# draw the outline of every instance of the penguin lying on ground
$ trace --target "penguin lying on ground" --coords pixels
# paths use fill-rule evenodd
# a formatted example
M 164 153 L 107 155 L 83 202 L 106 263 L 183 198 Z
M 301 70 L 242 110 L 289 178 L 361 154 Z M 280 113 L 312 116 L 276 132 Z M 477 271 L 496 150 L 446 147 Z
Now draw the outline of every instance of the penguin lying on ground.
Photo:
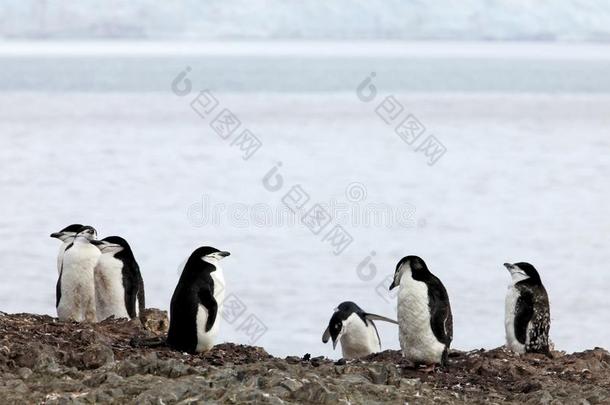
M 167 340 L 167 344 L 174 349 L 190 353 L 203 352 L 212 348 L 219 328 L 224 297 L 224 291 L 225 283 L 222 269 L 218 262 L 229 255 L 229 252 L 221 251 L 212 247 L 200 247 L 193 252 L 185 264 L 181 276 L 173 294 L 170 307 L 170 323 Z
M 548 295 L 537 271 L 531 264 L 522 262 L 514 264 L 507 263 L 503 264 L 511 274 L 511 279 L 506 298 L 505 326 L 506 332 L 507 347 L 517 353 L 539 353 L 550 355 L 549 346 L 550 313 Z
M 441 281 L 429 271 L 424 261 L 416 256 L 406 256 L 398 262 L 390 289 L 400 286 L 397 305 L 399 328 L 399 339 L 402 352 L 404 357 L 417 365 L 428 365 L 427 371 L 432 371 L 436 365 L 445 366 L 453 334 L 453 322 L 450 304 L 447 292 Z
M 60 272 L 56 288 L 56 303 L 57 313 L 60 320 L 66 320 L 96 322 L 94 270 L 101 252 L 94 246 L 96 233 L 95 229 L 89 226 L 83 226 L 75 236 L 73 241 L 67 244 L 62 259 Z
M 102 321 L 112 316 L 116 318 L 137 318 L 138 312 L 142 318 L 144 313 L 145 303 L 144 283 L 137 263 L 130 247 L 126 240 L 117 236 L 110 236 L 101 240 L 97 246 L 101 253 L 94 271 L 97 321 Z
M 353 359 L 366 356 L 381 351 L 381 341 L 376 327 L 373 320 L 378 320 L 398 324 L 398 322 L 388 318 L 381 316 L 364 312 L 358 305 L 353 302 L 347 301 L 341 303 L 337 308 L 330 319 L 329 324 L 323 334 L 322 342 L 327 343 L 332 337 L 333 349 L 335 349 L 338 341 L 341 341 L 342 354 L 344 359 Z

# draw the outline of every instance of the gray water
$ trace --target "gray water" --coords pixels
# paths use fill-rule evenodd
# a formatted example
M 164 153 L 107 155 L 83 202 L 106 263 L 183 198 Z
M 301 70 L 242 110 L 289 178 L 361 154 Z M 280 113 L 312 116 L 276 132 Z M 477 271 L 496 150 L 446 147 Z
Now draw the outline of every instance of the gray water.
M 609 321 L 606 292 L 610 286 L 608 237 L 610 90 L 607 60 L 520 60 L 361 58 L 152 57 L 132 58 L 92 57 L 0 57 L 0 186 L 3 196 L 0 202 L 0 267 L 6 279 L 0 286 L 0 311 L 54 313 L 57 243 L 47 235 L 72 222 L 95 225 L 102 236 L 118 234 L 129 240 L 143 271 L 149 305 L 167 309 L 181 263 L 196 246 L 209 244 L 233 253 L 224 263 L 227 291 L 242 310 L 225 320 L 219 340 L 262 345 L 275 355 L 312 353 L 339 357 L 319 340 L 334 307 L 343 300 L 354 300 L 367 310 L 394 317 L 395 304 L 384 283 L 402 256 L 418 253 L 444 282 L 451 297 L 455 321 L 455 348 L 497 347 L 503 343 L 503 301 L 508 278 L 502 262 L 528 260 L 539 269 L 552 300 L 552 338 L 558 348 L 568 351 L 608 345 Z M 309 205 L 341 206 L 332 218 L 349 232 L 354 241 L 337 257 L 330 245 L 286 213 L 281 200 L 293 185 L 300 185 L 310 196 Z M 199 89 L 210 88 L 222 107 L 229 108 L 264 144 L 248 161 L 230 140 L 222 140 L 189 105 Z M 423 153 L 404 143 L 374 112 L 381 99 L 392 93 L 448 150 L 432 167 Z M 170 92 L 170 82 L 186 65 L 191 66 L 192 93 L 182 98 Z M 379 98 L 368 104 L 356 97 L 355 87 L 373 70 Z M 280 161 L 284 185 L 279 191 L 269 191 L 261 179 Z M 384 348 L 398 348 L 397 332 L 393 326 L 379 325 Z M 375 224 L 370 215 L 392 211 L 406 215 Z M 243 324 L 255 319 L 260 333 L 254 337 Z

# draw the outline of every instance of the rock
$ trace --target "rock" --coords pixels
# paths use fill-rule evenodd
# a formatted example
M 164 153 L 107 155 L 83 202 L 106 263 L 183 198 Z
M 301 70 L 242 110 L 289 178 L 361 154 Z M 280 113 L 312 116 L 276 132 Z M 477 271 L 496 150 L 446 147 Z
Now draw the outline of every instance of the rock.
M 26 314 L 0 316 L 0 403 L 82 404 L 99 403 L 185 404 L 196 403 L 269 404 L 292 403 L 338 404 L 383 403 L 451 404 L 484 403 L 539 404 L 610 404 L 610 353 L 599 348 L 569 355 L 559 352 L 553 353 L 553 358 L 536 355 L 518 356 L 503 348 L 465 352 L 452 350 L 447 366 L 428 375 L 404 360 L 399 350 L 388 350 L 356 360 L 334 362 L 319 356 L 290 356 L 283 359 L 272 357 L 263 348 L 227 343 L 220 344 L 203 354 L 191 355 L 174 351 L 164 345 L 133 347 L 130 342 L 134 336 L 156 336 L 131 320 L 109 319 L 97 324 L 79 324 L 71 322 L 59 322 L 51 317 Z M 161 327 L 153 333 L 163 333 Z
M 300 402 L 320 404 L 334 404 L 338 402 L 340 398 L 340 394 L 337 392 L 333 392 L 318 382 L 311 382 L 304 385 L 299 389 L 293 393 L 292 398 Z
M 280 384 L 280 386 L 285 388 L 290 392 L 294 392 L 300 389 L 303 385 L 302 383 L 294 379 L 290 378 L 285 378 Z
M 90 369 L 98 368 L 106 364 L 114 361 L 114 353 L 110 347 L 102 344 L 93 344 L 83 353 L 81 359 L 83 368 Z
M 144 312 L 141 317 L 144 319 L 144 327 L 149 331 L 157 335 L 162 335 L 167 334 L 169 327 L 169 319 L 166 311 L 164 311 L 152 308 L 144 309 Z
M 22 367 L 17 370 L 17 375 L 23 380 L 25 380 L 29 378 L 32 374 L 33 373 L 31 369 L 26 367 Z

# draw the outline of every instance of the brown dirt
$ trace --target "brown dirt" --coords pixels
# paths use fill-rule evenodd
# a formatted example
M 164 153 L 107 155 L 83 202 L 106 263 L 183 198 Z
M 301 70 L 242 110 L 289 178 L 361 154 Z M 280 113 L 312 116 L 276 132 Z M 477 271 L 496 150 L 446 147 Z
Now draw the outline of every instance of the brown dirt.
M 141 403 L 189 403 L 189 398 L 195 401 L 225 403 L 543 403 L 553 404 L 574 403 L 584 404 L 610 403 L 610 353 L 600 348 L 572 354 L 553 352 L 552 358 L 539 355 L 518 356 L 502 348 L 464 352 L 451 352 L 448 367 L 428 374 L 405 361 L 398 351 L 387 350 L 356 361 L 335 361 L 310 355 L 275 358 L 261 348 L 227 343 L 218 345 L 205 354 L 191 355 L 174 351 L 166 347 L 133 347 L 133 339 L 151 338 L 162 334 L 167 325 L 164 312 L 152 309 L 145 323 L 157 333 L 144 329 L 138 321 L 112 319 L 96 324 L 63 323 L 52 317 L 28 314 L 0 315 L 0 403 L 86 403 L 90 402 Z

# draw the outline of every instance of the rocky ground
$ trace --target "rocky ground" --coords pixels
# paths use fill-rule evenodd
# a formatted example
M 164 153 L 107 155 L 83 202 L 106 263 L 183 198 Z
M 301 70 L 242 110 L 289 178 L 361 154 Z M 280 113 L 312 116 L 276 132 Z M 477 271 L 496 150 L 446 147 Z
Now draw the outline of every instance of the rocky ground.
M 0 404 L 41 403 L 45 404 L 104 403 L 173 404 L 210 403 L 287 404 L 296 403 L 329 404 L 389 403 L 396 404 L 512 403 L 529 404 L 610 404 L 610 353 L 600 348 L 570 355 L 555 351 L 552 358 L 536 355 L 516 356 L 500 348 L 488 351 L 452 352 L 448 368 L 428 374 L 418 370 L 402 360 L 399 352 L 388 350 L 354 362 L 334 361 L 306 354 L 282 359 L 271 356 L 263 348 L 221 343 L 208 353 L 194 356 L 172 351 L 166 347 L 152 348 L 133 347 L 132 338 L 162 334 L 168 325 L 161 311 L 149 310 L 146 331 L 139 323 L 125 320 L 108 320 L 95 325 L 58 322 L 52 317 L 27 314 L 8 315 L 0 313 Z

